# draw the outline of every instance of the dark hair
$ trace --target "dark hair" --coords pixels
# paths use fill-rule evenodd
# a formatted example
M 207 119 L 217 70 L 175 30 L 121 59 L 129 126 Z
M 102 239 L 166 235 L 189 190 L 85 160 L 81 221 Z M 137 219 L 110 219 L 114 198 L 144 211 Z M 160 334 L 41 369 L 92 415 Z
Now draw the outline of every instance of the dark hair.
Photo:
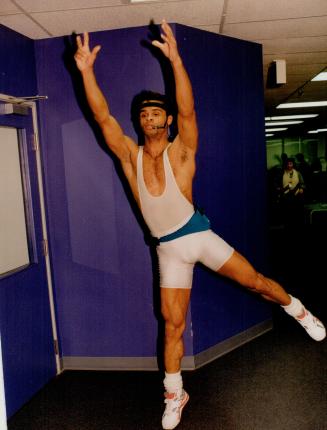
M 167 115 L 173 115 L 173 102 L 165 95 L 155 92 L 148 90 L 143 90 L 134 96 L 131 105 L 131 120 L 139 139 L 139 144 L 143 145 L 144 141 L 144 137 L 140 125 L 139 117 L 142 106 L 157 106 L 161 107 L 165 111 Z M 148 104 L 145 102 L 154 102 Z
M 172 114 L 172 105 L 170 101 L 167 96 L 159 93 L 147 90 L 144 90 L 139 93 L 135 95 L 132 101 L 131 108 L 131 117 L 132 121 L 139 120 L 139 114 L 142 107 L 147 101 L 157 102 L 160 107 L 166 111 L 167 116 Z

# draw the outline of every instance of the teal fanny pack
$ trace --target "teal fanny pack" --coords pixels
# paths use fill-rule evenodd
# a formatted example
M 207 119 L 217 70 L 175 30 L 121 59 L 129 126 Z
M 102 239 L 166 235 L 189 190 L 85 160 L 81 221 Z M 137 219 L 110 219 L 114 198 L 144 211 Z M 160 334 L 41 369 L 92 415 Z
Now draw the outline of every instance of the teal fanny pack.
M 182 227 L 176 231 L 170 234 L 164 236 L 158 239 L 159 243 L 167 242 L 189 234 L 209 230 L 210 228 L 210 222 L 208 218 L 202 213 L 197 209 L 193 215 L 187 223 Z

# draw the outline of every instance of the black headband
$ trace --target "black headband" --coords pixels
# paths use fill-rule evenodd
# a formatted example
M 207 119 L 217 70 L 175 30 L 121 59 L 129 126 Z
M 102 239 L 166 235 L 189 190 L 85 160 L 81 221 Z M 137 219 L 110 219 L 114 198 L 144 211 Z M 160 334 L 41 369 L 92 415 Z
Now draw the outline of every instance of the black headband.
M 167 107 L 165 103 L 160 101 L 152 100 L 154 101 L 150 100 L 149 101 L 145 101 L 140 104 L 140 110 L 145 107 L 158 107 L 166 111 L 167 113 Z

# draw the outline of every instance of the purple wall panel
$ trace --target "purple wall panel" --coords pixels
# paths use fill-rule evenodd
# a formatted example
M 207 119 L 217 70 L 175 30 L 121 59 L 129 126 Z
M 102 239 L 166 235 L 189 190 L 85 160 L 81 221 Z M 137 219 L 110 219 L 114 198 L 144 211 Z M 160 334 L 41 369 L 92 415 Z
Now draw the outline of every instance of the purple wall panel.
M 26 152 L 28 160 L 37 253 L 36 262 L 25 269 L 0 280 L 0 327 L 2 346 L 7 416 L 10 417 L 56 374 L 55 355 L 54 353 L 45 265 L 41 243 L 42 237 L 40 208 L 37 187 L 37 176 L 35 164 L 35 154 L 30 148 L 32 129 L 30 116 L 10 115 L 0 116 L 0 125 L 24 129 L 26 133 Z M 34 42 L 26 37 L 0 25 L 0 55 L 2 59 L 0 66 L 0 93 L 17 96 L 31 96 L 37 94 L 35 61 L 34 52 Z
M 34 42 L 30 39 L 12 30 L 1 25 L 0 51 L 2 55 L 0 79 L 0 93 L 7 94 L 14 96 L 28 96 L 35 95 L 36 87 L 36 74 L 34 48 Z
M 213 229 L 253 263 L 260 271 L 265 269 L 266 255 L 265 157 L 264 116 L 261 45 L 259 45 L 182 26 L 177 26 L 177 39 L 193 84 L 199 126 L 200 142 L 197 158 L 198 166 L 194 189 L 195 199 L 200 207 L 204 208 L 212 222 Z M 271 317 L 271 306 L 237 287 L 233 283 L 199 267 L 195 272 L 194 289 L 192 296 L 192 324 L 194 335 L 194 354 L 198 353 L 246 329 Z
M 113 164 L 110 158 L 105 156 L 98 145 L 90 145 L 93 139 L 92 131 L 87 123 L 83 120 L 78 120 L 62 125 L 62 138 L 65 168 L 65 178 L 67 194 L 70 238 L 73 262 L 109 273 L 119 274 L 118 243 L 116 224 L 116 205 L 113 190 L 113 174 Z M 105 203 L 110 201 L 110 206 Z M 83 140 L 79 137 L 83 135 Z
M 158 325 L 155 314 L 158 310 L 157 295 L 154 285 L 150 251 L 144 242 L 144 235 L 135 214 L 135 204 L 131 202 L 117 173 L 115 164 L 94 133 L 86 120 L 78 103 L 80 94 L 75 92 L 70 75 L 63 62 L 67 45 L 67 38 L 36 41 L 39 92 L 47 94 L 50 99 L 41 105 L 43 154 L 47 189 L 51 243 L 57 306 L 62 352 L 64 356 L 156 356 Z M 101 44 L 102 48 L 96 63 L 96 72 L 99 83 L 109 100 L 112 112 L 118 118 L 127 134 L 136 137 L 130 121 L 130 103 L 135 94 L 145 88 L 162 91 L 163 81 L 159 63 L 140 43 L 147 35 L 147 28 L 133 29 L 91 33 L 91 45 Z M 192 341 L 189 327 L 185 337 L 187 354 L 192 355 Z

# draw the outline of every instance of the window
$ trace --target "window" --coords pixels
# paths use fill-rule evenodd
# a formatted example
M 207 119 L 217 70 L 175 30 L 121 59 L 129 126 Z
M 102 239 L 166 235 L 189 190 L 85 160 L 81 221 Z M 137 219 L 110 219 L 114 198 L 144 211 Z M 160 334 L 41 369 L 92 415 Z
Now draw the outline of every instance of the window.
M 29 196 L 27 196 L 29 188 L 27 185 L 28 170 L 24 168 L 26 157 L 24 157 L 23 138 L 23 134 L 20 130 L 10 127 L 0 127 L 0 277 L 10 274 L 25 267 L 31 263 L 31 246 L 28 231 L 31 222 L 28 222 L 29 216 L 28 206 Z

